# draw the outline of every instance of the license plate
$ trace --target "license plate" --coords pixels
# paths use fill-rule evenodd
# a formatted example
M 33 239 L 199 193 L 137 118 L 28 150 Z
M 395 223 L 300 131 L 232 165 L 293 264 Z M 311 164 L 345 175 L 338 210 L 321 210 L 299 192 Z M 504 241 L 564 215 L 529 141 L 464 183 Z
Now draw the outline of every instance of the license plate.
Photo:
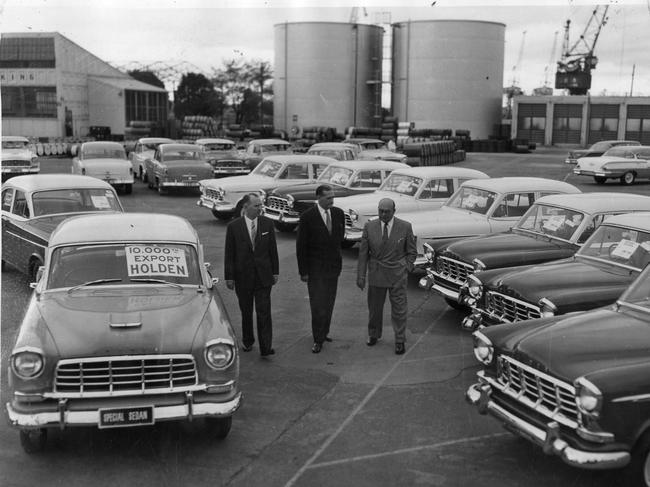
M 153 410 L 153 406 L 142 406 L 144 407 L 123 408 L 99 409 L 99 422 L 98 427 L 103 428 L 126 427 L 140 425 L 150 425 L 154 424 Z

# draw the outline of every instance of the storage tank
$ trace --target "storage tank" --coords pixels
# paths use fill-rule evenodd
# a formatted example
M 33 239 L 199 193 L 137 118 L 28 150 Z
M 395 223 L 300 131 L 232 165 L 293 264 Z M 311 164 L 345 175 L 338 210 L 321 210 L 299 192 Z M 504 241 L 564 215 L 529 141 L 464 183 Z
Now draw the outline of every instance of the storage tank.
M 500 123 L 501 115 L 504 61 L 505 25 L 501 23 L 463 20 L 433 20 L 429 21 L 410 21 L 393 24 L 392 113 L 402 122 L 413 122 L 416 128 L 451 129 L 468 129 L 472 139 L 483 139 L 493 134 L 494 125 Z
M 278 129 L 296 132 L 300 127 L 315 126 L 334 127 L 341 133 L 349 126 L 378 127 L 381 123 L 381 77 L 383 28 L 373 25 L 325 22 L 299 22 L 275 24 L 274 109 L 274 127 Z

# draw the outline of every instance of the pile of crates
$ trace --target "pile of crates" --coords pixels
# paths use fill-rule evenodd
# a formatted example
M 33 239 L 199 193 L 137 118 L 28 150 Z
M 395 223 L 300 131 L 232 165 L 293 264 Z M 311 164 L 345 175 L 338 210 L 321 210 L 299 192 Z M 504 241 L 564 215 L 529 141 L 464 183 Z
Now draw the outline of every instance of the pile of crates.
M 412 166 L 434 166 L 451 164 L 465 160 L 466 155 L 465 151 L 456 147 L 456 143 L 452 140 L 412 142 L 403 145 L 402 152 L 408 156 L 406 163 Z
M 211 137 L 219 137 L 219 129 L 218 124 L 214 118 L 208 116 L 196 115 L 192 116 L 185 116 L 182 122 L 182 138 L 188 140 L 196 140 L 200 138 Z

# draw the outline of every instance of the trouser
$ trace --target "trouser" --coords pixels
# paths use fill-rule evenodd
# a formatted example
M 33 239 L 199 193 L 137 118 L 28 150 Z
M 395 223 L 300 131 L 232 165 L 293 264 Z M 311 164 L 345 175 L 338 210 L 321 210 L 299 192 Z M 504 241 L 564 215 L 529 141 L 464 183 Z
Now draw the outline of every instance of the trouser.
M 386 287 L 368 286 L 368 308 L 369 312 L 368 331 L 369 338 L 381 338 L 383 325 L 383 311 L 386 294 L 388 291 L 391 308 L 391 320 L 394 332 L 395 339 L 395 343 L 404 343 L 407 319 L 407 303 L 406 280 L 402 280 L 393 287 Z
M 253 307 L 255 308 L 257 321 L 257 333 L 260 351 L 262 353 L 269 351 L 272 347 L 272 329 L 271 306 L 271 292 L 272 286 L 267 287 L 249 288 L 235 288 L 242 317 L 242 344 L 246 347 L 250 347 L 255 343 L 255 339 L 253 329 Z
M 337 291 L 338 276 L 331 278 L 309 278 L 307 283 L 310 302 L 312 325 L 313 342 L 321 344 L 325 341 L 325 337 L 329 334 L 332 314 Z

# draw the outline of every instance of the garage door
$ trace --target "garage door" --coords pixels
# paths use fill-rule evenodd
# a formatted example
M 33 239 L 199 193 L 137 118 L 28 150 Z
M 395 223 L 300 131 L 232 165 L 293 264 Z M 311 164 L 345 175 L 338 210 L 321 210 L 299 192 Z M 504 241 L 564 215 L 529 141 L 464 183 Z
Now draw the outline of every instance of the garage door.
M 578 104 L 555 104 L 553 111 L 553 129 L 552 140 L 553 144 L 563 143 L 568 144 L 579 144 L 582 122 L 582 105 Z
M 590 106 L 589 111 L 589 124 L 588 145 L 603 140 L 616 140 L 618 137 L 619 109 L 619 105 L 613 104 L 595 104 Z
M 650 145 L 650 105 L 628 105 L 625 138 L 627 140 L 635 140 L 639 141 L 644 145 Z
M 518 107 L 517 139 L 526 139 L 530 142 L 534 142 L 540 144 L 544 144 L 544 135 L 546 124 L 546 104 L 520 103 Z

